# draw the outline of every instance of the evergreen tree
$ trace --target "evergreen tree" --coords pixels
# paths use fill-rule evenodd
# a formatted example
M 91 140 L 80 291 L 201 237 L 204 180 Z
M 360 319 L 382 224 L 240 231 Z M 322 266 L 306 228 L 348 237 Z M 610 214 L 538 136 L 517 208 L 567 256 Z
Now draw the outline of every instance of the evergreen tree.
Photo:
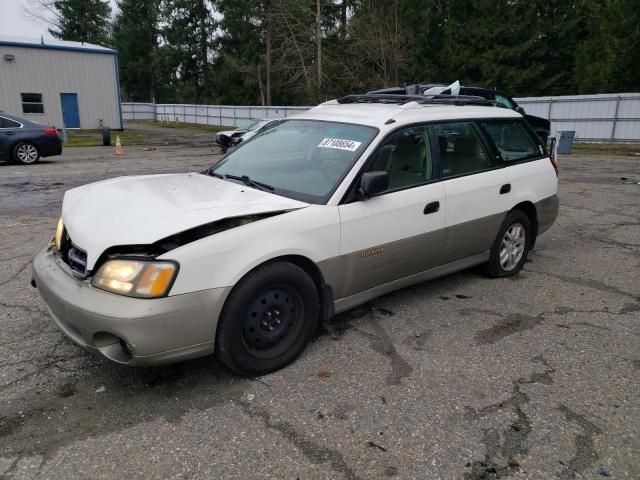
M 160 31 L 163 41 L 160 50 L 159 66 L 165 77 L 165 86 L 173 89 L 178 100 L 187 103 L 205 103 L 209 97 L 206 93 L 213 55 L 212 46 L 214 33 L 216 26 L 213 16 L 213 6 L 211 0 L 163 0 L 161 7 L 161 20 L 163 25 Z
M 413 82 L 454 82 L 499 88 L 517 96 L 631 91 L 640 89 L 640 77 L 636 73 L 640 58 L 640 11 L 635 0 L 426 0 L 118 0 L 121 11 L 114 24 L 114 42 L 120 53 L 123 86 L 131 99 L 186 103 L 271 104 L 304 104 L 311 104 L 345 94 Z M 99 26 L 104 37 L 108 6 L 105 0 L 36 0 L 54 6 L 60 17 L 53 23 L 61 38 L 105 43 L 76 33 L 86 24 Z M 102 23 L 88 19 L 103 18 Z
M 50 7 L 55 13 L 55 19 L 48 32 L 57 39 L 91 43 L 105 46 L 109 45 L 111 8 L 107 0 L 56 0 L 50 3 Z
M 587 34 L 577 50 L 576 82 L 580 93 L 630 92 L 640 91 L 640 76 L 637 69 L 640 64 L 640 9 L 636 0 L 607 0 L 603 1 L 585 0 L 581 6 L 586 25 Z
M 119 51 L 120 69 L 120 77 L 124 92 L 130 101 L 152 101 L 158 94 L 158 25 L 160 0 L 118 0 L 119 12 L 115 19 L 113 31 L 113 45 Z
M 266 25 L 265 10 L 266 2 L 259 0 L 217 0 L 216 5 L 219 12 L 222 16 L 219 26 L 221 33 L 217 41 L 217 57 L 214 65 L 215 77 L 211 87 L 217 103 L 230 104 L 266 104 L 266 61 L 265 57 L 266 49 Z

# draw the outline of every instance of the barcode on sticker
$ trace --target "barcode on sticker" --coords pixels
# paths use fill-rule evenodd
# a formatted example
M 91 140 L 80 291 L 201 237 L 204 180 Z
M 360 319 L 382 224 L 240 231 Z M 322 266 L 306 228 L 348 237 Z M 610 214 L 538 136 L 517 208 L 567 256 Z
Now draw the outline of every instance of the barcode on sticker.
M 336 149 L 345 150 L 353 152 L 357 150 L 362 143 L 355 141 L 346 139 L 328 138 L 324 138 L 317 148 L 329 148 Z

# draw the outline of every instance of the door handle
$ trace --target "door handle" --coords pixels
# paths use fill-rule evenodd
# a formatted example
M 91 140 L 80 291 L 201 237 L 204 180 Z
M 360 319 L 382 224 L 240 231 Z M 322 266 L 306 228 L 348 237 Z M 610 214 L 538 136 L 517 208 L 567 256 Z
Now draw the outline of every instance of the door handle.
M 11 135 L 15 135 L 15 132 L 5 132 L 5 135 L 9 136 Z
M 506 184 L 501 186 L 499 193 L 502 195 L 503 194 L 509 193 L 511 190 L 511 184 Z
M 426 205 L 423 212 L 425 215 L 438 212 L 440 208 L 440 204 L 439 201 L 435 201 L 437 202 L 432 202 Z

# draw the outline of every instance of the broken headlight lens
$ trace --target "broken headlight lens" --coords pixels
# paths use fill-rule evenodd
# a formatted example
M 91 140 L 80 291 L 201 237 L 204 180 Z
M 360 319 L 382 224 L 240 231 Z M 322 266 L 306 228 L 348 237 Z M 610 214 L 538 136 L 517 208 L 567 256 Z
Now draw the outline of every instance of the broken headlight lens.
M 118 294 L 140 298 L 156 298 L 166 296 L 172 284 L 178 269 L 177 264 L 165 261 L 150 261 L 115 259 L 106 262 L 102 265 L 92 280 L 92 285 L 97 288 Z

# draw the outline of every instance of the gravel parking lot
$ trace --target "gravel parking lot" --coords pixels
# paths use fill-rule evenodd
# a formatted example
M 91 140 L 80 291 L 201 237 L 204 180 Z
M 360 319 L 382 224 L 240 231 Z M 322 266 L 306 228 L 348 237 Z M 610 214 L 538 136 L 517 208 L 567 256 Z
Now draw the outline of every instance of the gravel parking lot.
M 161 478 L 412 479 L 549 479 L 640 479 L 640 157 L 577 154 L 561 158 L 561 214 L 555 226 L 540 238 L 521 275 L 510 279 L 491 280 L 472 270 L 396 292 L 335 318 L 295 364 L 274 374 L 254 379 L 237 378 L 212 358 L 148 369 L 124 368 L 81 351 L 57 330 L 36 290 L 30 286 L 32 258 L 52 237 L 65 189 L 118 175 L 201 170 L 219 158 L 216 150 L 200 141 L 197 146 L 159 145 L 155 151 L 129 146 L 124 156 L 114 156 L 112 148 L 76 148 L 33 167 L 0 164 L 0 478 Z

